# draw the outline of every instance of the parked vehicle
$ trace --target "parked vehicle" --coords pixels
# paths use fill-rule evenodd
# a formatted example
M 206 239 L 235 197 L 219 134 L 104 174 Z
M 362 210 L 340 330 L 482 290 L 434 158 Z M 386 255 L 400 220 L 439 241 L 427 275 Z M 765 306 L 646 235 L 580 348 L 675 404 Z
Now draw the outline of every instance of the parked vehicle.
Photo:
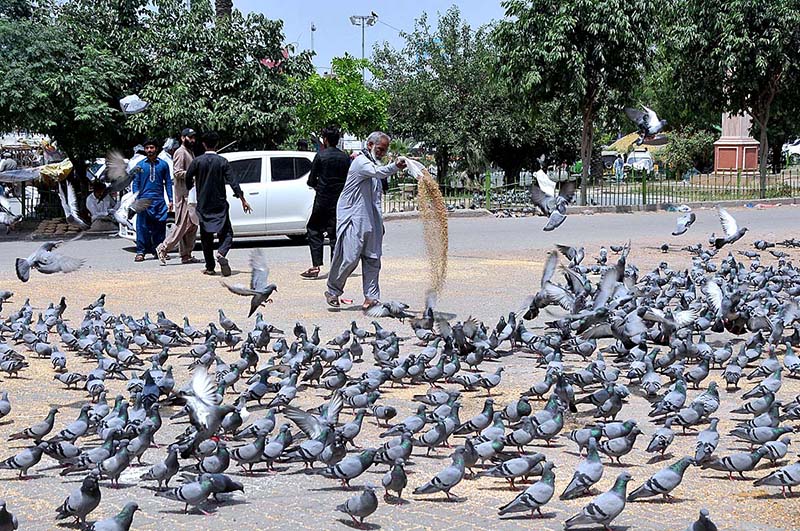
M 232 191 L 228 187 L 228 197 L 232 227 L 237 236 L 255 237 L 284 235 L 294 239 L 302 240 L 306 233 L 306 225 L 311 214 L 315 191 L 307 186 L 307 179 L 315 153 L 298 151 L 252 151 L 221 154 L 231 162 L 233 173 L 253 211 L 249 215 L 243 212 L 241 202 L 233 197 Z M 135 232 L 120 226 L 120 237 L 135 241 Z M 171 219 L 167 224 L 170 231 Z
M 647 173 L 652 173 L 654 167 L 654 163 L 652 155 L 648 150 L 639 150 L 637 149 L 629 154 L 623 169 L 627 171 L 633 170 L 639 172 L 643 171 Z
M 785 144 L 782 148 L 782 153 L 785 159 L 791 164 L 800 164 L 800 137 L 794 141 L 790 143 Z

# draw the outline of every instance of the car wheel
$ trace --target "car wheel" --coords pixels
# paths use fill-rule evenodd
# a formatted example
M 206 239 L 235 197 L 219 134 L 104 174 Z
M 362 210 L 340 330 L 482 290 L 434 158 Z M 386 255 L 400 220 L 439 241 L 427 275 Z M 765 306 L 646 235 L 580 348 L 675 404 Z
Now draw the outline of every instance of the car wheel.
M 297 244 L 307 244 L 307 238 L 306 234 L 296 234 L 292 235 L 288 235 L 288 238 L 293 242 Z

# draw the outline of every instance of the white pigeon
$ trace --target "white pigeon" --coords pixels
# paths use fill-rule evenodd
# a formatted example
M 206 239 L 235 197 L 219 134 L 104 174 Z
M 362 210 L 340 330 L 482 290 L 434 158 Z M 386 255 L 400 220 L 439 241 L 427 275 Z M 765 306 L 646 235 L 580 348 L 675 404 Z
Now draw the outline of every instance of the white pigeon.
M 83 230 L 89 229 L 89 225 L 80 218 L 77 197 L 72 183 L 65 179 L 58 184 L 58 192 L 62 207 L 64 211 L 66 220 L 70 224 L 76 226 Z

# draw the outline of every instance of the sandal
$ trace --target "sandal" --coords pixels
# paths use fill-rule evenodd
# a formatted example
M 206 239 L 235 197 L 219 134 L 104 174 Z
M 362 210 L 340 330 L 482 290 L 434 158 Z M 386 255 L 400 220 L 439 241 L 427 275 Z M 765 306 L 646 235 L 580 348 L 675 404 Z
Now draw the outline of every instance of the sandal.
M 300 274 L 301 277 L 308 279 L 314 279 L 318 278 L 320 272 L 320 268 L 318 267 L 312 267 L 307 270 L 301 273 Z
M 190 257 L 188 258 L 182 258 L 181 263 L 184 264 L 192 264 L 199 263 L 202 261 L 194 257 Z
M 134 259 L 135 262 L 142 262 L 145 260 L 145 256 L 141 254 L 137 254 Z
M 380 301 L 376 299 L 365 299 L 364 303 L 362 305 L 362 310 L 366 311 L 375 306 L 381 303 L 380 302 Z
M 336 309 L 340 309 L 340 304 L 339 297 L 332 294 L 327 291 L 324 294 L 327 304 L 331 307 Z
M 232 272 L 227 258 L 221 255 L 217 255 L 217 261 L 219 264 L 221 269 L 221 273 L 223 277 L 229 277 Z
M 209 270 L 205 269 L 201 272 L 205 275 L 213 276 L 217 274 L 216 273 L 214 270 Z

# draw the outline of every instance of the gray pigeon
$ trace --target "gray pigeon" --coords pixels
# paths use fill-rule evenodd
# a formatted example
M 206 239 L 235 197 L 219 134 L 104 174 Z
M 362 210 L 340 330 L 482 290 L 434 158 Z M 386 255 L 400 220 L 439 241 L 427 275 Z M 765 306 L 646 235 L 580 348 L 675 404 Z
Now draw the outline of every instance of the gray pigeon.
M 710 468 L 714 470 L 725 471 L 729 472 L 729 479 L 733 480 L 733 472 L 737 472 L 744 479 L 743 473 L 754 469 L 762 458 L 766 455 L 767 450 L 761 447 L 750 453 L 737 453 L 720 458 L 716 458 L 701 465 L 704 468 Z
M 583 508 L 581 512 L 565 521 L 565 530 L 580 525 L 585 525 L 602 524 L 607 530 L 609 524 L 624 510 L 626 499 L 626 491 L 628 482 L 632 479 L 628 472 L 622 472 L 617 478 L 611 490 L 601 494 Z
M 116 516 L 98 521 L 86 528 L 86 531 L 129 531 L 132 524 L 133 518 L 136 511 L 139 510 L 138 504 L 134 502 L 128 502 Z
M 671 465 L 657 472 L 646 481 L 643 485 L 636 489 L 628 496 L 627 501 L 634 501 L 641 498 L 656 496 L 661 495 L 668 500 L 672 499 L 670 492 L 676 488 L 682 481 L 684 473 L 689 466 L 693 464 L 692 458 L 685 457 L 680 459 Z
M 44 420 L 33 425 L 20 432 L 13 434 L 9 437 L 9 441 L 24 439 L 33 439 L 37 441 L 41 440 L 50 433 L 53 428 L 55 417 L 58 412 L 58 408 L 52 407 Z
M 251 303 L 248 317 L 252 316 L 259 307 L 271 301 L 270 296 L 278 290 L 275 284 L 268 284 L 269 269 L 263 252 L 261 248 L 252 250 L 250 256 L 251 278 L 249 288 L 241 284 L 235 284 L 231 285 L 223 282 L 224 286 L 233 293 L 242 296 L 251 296 Z
M 19 453 L 1 462 L 0 463 L 0 469 L 19 470 L 19 477 L 22 478 L 26 476 L 29 469 L 39 463 L 43 454 L 43 450 L 47 447 L 47 443 L 42 442 L 35 446 L 25 449 Z
M 476 478 L 486 476 L 503 478 L 509 481 L 511 489 L 516 489 L 515 483 L 515 479 L 530 475 L 534 475 L 534 469 L 538 466 L 540 471 L 541 465 L 545 460 L 545 456 L 539 452 L 531 455 L 525 455 L 515 458 L 509 459 L 498 465 L 476 475 Z
M 591 487 L 601 479 L 603 474 L 604 468 L 598 453 L 596 440 L 593 437 L 589 439 L 586 458 L 578 464 L 570 482 L 561 495 L 559 499 L 566 500 L 573 499 L 587 493 Z
M 721 225 L 725 236 L 716 238 L 713 232 L 708 242 L 714 245 L 717 250 L 728 244 L 734 243 L 743 237 L 748 229 L 744 227 L 740 229 L 735 219 L 724 208 L 718 207 L 718 213 Z
M 57 513 L 56 519 L 61 520 L 70 517 L 74 517 L 80 524 L 85 524 L 87 515 L 97 508 L 101 500 L 101 492 L 99 488 L 98 475 L 93 472 L 85 477 L 80 487 L 72 491 L 64 501 L 63 504 L 56 509 Z
M 464 455 L 466 451 L 464 447 L 457 447 L 452 456 L 452 464 L 436 474 L 431 480 L 414 490 L 414 494 L 430 494 L 438 492 L 444 492 L 449 500 L 451 497 L 450 490 L 458 484 L 464 478 L 465 468 L 465 462 Z
M 553 471 L 555 465 L 549 461 L 545 461 L 542 465 L 542 475 L 540 480 L 530 486 L 513 500 L 499 509 L 497 513 L 501 516 L 510 513 L 530 510 L 533 518 L 535 510 L 542 517 L 541 508 L 550 501 L 554 493 L 554 489 L 555 475 Z
M 397 492 L 397 498 L 402 500 L 402 492 L 407 485 L 407 476 L 404 467 L 405 461 L 401 458 L 396 458 L 390 470 L 386 472 L 382 479 L 382 484 L 385 490 L 384 499 L 389 495 L 389 490 Z
M 800 486 L 800 459 L 797 462 L 783 467 L 765 476 L 754 481 L 754 486 L 781 486 L 783 497 L 786 497 L 786 489 L 792 494 L 792 487 Z
M 10 413 L 11 409 L 11 404 L 8 397 L 8 394 L 6 391 L 0 392 L 0 420 L 6 416 Z
M 189 482 L 177 487 L 163 491 L 159 491 L 154 494 L 157 496 L 172 500 L 181 502 L 185 504 L 184 513 L 188 513 L 189 504 L 195 507 L 206 516 L 210 515 L 200 507 L 208 498 L 212 493 L 212 480 L 206 475 L 198 477 L 198 481 Z
M 716 525 L 710 520 L 709 515 L 709 511 L 706 509 L 701 509 L 700 511 L 698 520 L 694 522 L 687 527 L 686 531 L 717 531 Z
M 344 513 L 350 516 L 353 521 L 359 526 L 363 526 L 364 519 L 372 514 L 376 511 L 378 504 L 378 500 L 372 486 L 367 485 L 361 493 L 353 496 L 344 503 L 337 506 L 336 510 Z
M 14 531 L 18 529 L 18 522 L 16 516 L 15 516 L 7 510 L 6 503 L 4 500 L 0 500 L 0 531 Z
M 696 220 L 696 216 L 694 212 L 689 212 L 677 219 L 677 224 L 676 228 L 672 233 L 673 236 L 678 236 L 684 234 L 688 229 Z
M 154 465 L 144 474 L 139 478 L 146 481 L 157 481 L 159 490 L 162 486 L 162 482 L 167 488 L 171 478 L 178 472 L 179 463 L 178 462 L 178 447 L 175 445 L 171 445 L 168 450 L 168 454 L 165 460 Z
M 376 451 L 375 449 L 366 449 L 359 454 L 342 460 L 337 464 L 328 467 L 321 472 L 326 477 L 338 479 L 342 482 L 343 486 L 350 487 L 349 482 L 363 473 L 373 464 Z
M 719 420 L 718 418 L 710 418 L 710 427 L 701 432 L 697 435 L 695 457 L 694 456 L 695 463 L 699 464 L 709 459 L 715 450 L 719 442 L 720 436 L 717 430 L 717 427 Z
M 45 242 L 33 253 L 28 258 L 17 258 L 15 265 L 17 276 L 22 282 L 27 282 L 30 277 L 30 273 L 31 269 L 35 269 L 44 274 L 52 274 L 60 272 L 67 273 L 73 272 L 79 269 L 83 264 L 85 260 L 68 257 L 53 251 L 64 242 L 59 241 L 57 242 Z
M 624 111 L 627 117 L 637 126 L 640 137 L 635 144 L 641 145 L 645 139 L 653 136 L 662 131 L 667 124 L 666 120 L 659 119 L 655 111 L 643 105 L 642 110 L 630 108 L 625 108 Z

